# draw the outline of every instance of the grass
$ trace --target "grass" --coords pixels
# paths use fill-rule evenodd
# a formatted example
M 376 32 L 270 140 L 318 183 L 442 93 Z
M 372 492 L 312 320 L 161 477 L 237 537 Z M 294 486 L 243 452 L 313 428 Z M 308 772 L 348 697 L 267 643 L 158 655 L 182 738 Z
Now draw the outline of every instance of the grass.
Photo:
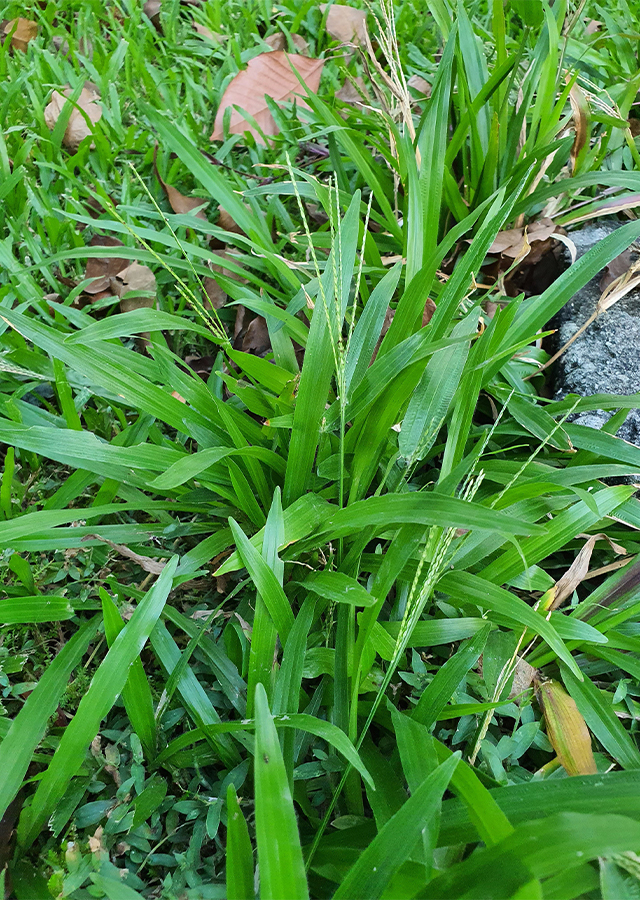
M 640 844 L 637 722 L 640 674 L 635 562 L 640 506 L 628 478 L 640 476 L 640 450 L 614 436 L 639 396 L 547 399 L 544 336 L 554 315 L 583 285 L 640 236 L 635 215 L 539 294 L 511 296 L 486 263 L 497 233 L 551 215 L 564 227 L 637 205 L 639 152 L 629 122 L 637 97 L 637 19 L 629 5 L 519 4 L 381 3 L 369 11 L 372 50 L 345 56 L 332 38 L 329 12 L 312 3 L 164 3 L 156 26 L 137 4 L 46 3 L 3 11 L 36 20 L 39 34 L 23 52 L 2 44 L 1 66 L 0 437 L 5 448 L 0 489 L 3 641 L 0 658 L 0 807 L 11 841 L 3 859 L 5 890 L 19 898 L 293 898 L 634 897 Z M 278 33 L 303 35 L 311 55 L 326 58 L 320 90 L 300 106 L 271 107 L 280 133 L 267 145 L 240 134 L 209 144 L 218 103 L 230 79 Z M 53 88 L 79 92 L 87 79 L 101 92 L 102 119 L 76 149 L 64 145 L 65 121 L 50 130 L 43 115 Z M 115 281 L 87 304 L 87 259 L 151 267 L 156 293 L 123 312 Z M 599 534 L 588 573 L 556 609 L 556 586 L 591 535 Z M 601 433 L 572 422 L 573 413 L 593 409 L 618 410 Z M 363 75 L 369 101 L 351 106 L 337 95 L 345 79 Z M 202 219 L 172 206 L 163 183 L 206 204 Z M 220 309 L 206 304 L 207 279 L 228 296 Z M 241 317 L 262 316 L 262 350 Z M 430 99 L 414 91 L 412 74 L 429 81 Z M 194 20 L 223 39 L 196 34 Z M 89 241 L 117 236 L 118 247 Z

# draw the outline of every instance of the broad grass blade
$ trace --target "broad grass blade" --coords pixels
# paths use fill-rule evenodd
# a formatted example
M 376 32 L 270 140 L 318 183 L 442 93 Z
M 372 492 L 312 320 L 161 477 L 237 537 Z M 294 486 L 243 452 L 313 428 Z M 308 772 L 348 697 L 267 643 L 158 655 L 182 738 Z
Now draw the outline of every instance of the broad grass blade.
M 226 874 L 227 900 L 253 900 L 255 895 L 254 886 L 254 876 L 253 853 L 246 822 L 238 801 L 235 789 L 233 784 L 229 784 L 227 791 L 227 833 L 226 856 Z
M 255 698 L 256 722 L 254 767 L 256 836 L 260 877 L 260 900 L 308 900 L 309 895 L 294 806 L 276 729 L 270 712 L 264 687 L 258 683 Z
M 334 895 L 334 900 L 376 900 L 382 896 L 391 879 L 409 856 L 438 806 L 459 761 L 459 754 L 455 754 L 429 775 L 395 815 L 385 824 L 376 837 L 364 851 L 358 861 L 347 874 Z
M 566 666 L 561 665 L 562 678 L 569 693 L 574 700 L 589 729 L 617 762 L 625 769 L 640 769 L 640 753 L 633 739 L 615 714 L 611 701 L 607 701 L 607 695 L 599 690 L 584 673 L 580 681 Z

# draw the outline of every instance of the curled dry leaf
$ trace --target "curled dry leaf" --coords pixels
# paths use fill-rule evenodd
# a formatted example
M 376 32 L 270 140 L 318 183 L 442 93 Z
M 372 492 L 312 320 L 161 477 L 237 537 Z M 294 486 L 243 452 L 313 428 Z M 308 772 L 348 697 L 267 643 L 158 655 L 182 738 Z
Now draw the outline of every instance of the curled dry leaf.
M 572 111 L 573 123 L 575 131 L 575 136 L 570 154 L 572 171 L 574 173 L 578 156 L 588 140 L 590 113 L 589 105 L 586 97 L 584 93 L 576 82 L 570 89 L 569 98 Z
M 150 20 L 156 29 L 160 30 L 160 12 L 162 4 L 160 0 L 146 0 L 143 7 L 144 12 Z
M 92 279 L 91 283 L 84 288 L 85 294 L 95 295 L 111 288 L 110 280 L 129 265 L 127 260 L 114 257 L 97 257 L 88 259 L 85 271 L 85 279 Z M 93 247 L 101 246 L 105 247 L 120 247 L 124 244 L 119 240 L 110 236 L 95 235 L 88 244 Z
M 326 32 L 335 40 L 344 43 L 364 44 L 366 29 L 366 12 L 346 5 L 332 4 L 329 9 L 326 20 Z M 323 14 L 328 4 L 320 4 L 319 9 Z
M 69 118 L 63 139 L 63 143 L 68 149 L 75 151 L 83 140 L 93 132 L 91 125 L 95 125 L 100 119 L 102 115 L 102 109 L 99 104 L 100 96 L 98 89 L 91 82 L 86 82 L 73 109 Z M 45 122 L 49 130 L 53 130 L 67 102 L 67 99 L 73 95 L 73 89 L 69 85 L 62 94 L 57 91 L 53 91 L 50 101 L 44 111 Z
M 335 93 L 335 97 L 341 101 L 357 107 L 362 107 L 365 101 L 370 102 L 370 96 L 367 90 L 366 85 L 362 77 L 358 76 L 354 78 L 348 78 L 342 88 Z
M 517 697 L 529 688 L 533 682 L 536 675 L 537 670 L 521 657 L 517 657 L 512 688 L 509 694 L 509 699 L 513 699 Z
M 217 223 L 218 227 L 228 232 L 239 234 L 243 234 L 242 229 L 237 224 L 231 215 L 220 205 L 218 208 L 219 215 Z
M 263 317 L 258 315 L 251 320 L 244 334 L 242 341 L 241 350 L 259 356 L 264 356 L 271 348 L 271 343 L 266 321 Z
M 133 262 L 115 276 L 110 278 L 111 287 L 115 295 L 120 298 L 120 308 L 123 313 L 136 309 L 145 308 L 151 308 L 155 305 L 156 279 L 151 269 L 137 262 Z
M 121 555 L 135 562 L 145 571 L 151 574 L 159 575 L 166 565 L 166 561 L 156 559 L 141 555 L 136 553 L 125 545 L 117 544 L 96 534 L 91 534 L 84 537 L 82 540 L 98 540 L 109 545 L 115 551 Z
M 238 107 L 252 116 L 264 135 L 276 135 L 279 130 L 267 105 L 266 96 L 270 97 L 279 104 L 296 99 L 299 105 L 304 105 L 304 90 L 298 79 L 298 75 L 310 91 L 317 92 L 324 63 L 322 59 L 311 59 L 305 56 L 288 54 L 283 51 L 271 51 L 260 54 L 249 61 L 247 68 L 234 77 L 225 91 L 220 103 L 211 140 L 224 140 L 223 122 L 225 110 L 231 106 L 230 134 L 242 134 L 247 130 L 261 143 L 263 139 L 257 129 L 248 123 L 241 112 L 233 107 Z
M 537 684 L 538 698 L 543 711 L 547 728 L 547 735 L 561 763 L 569 775 L 597 774 L 597 768 L 593 753 L 590 734 L 586 724 L 573 699 L 556 680 Z
M 527 245 L 530 247 L 534 242 L 543 242 L 552 237 L 557 227 L 551 219 L 543 218 L 523 228 L 514 228 L 499 232 L 488 251 L 489 254 L 498 254 L 513 259 L 523 257 L 528 252 Z
M 270 46 L 272 50 L 277 51 L 286 50 L 288 45 L 286 35 L 280 31 L 265 38 L 265 43 Z M 308 42 L 299 34 L 295 33 L 290 36 L 297 53 L 308 56 Z
M 594 535 L 577 535 L 586 539 L 585 543 L 570 567 L 551 590 L 553 594 L 553 598 L 549 608 L 553 610 L 562 604 L 567 598 L 571 596 L 578 585 L 584 580 L 587 575 L 591 558 L 595 544 L 599 540 L 607 540 L 616 555 L 626 555 L 625 548 L 614 542 L 604 533 L 599 533 Z
M 627 249 L 612 260 L 604 269 L 601 277 L 599 287 L 602 292 L 618 278 L 628 271 L 632 263 L 632 254 L 630 249 Z
M 11 46 L 15 49 L 25 52 L 30 41 L 37 37 L 38 33 L 38 26 L 36 22 L 20 17 L 9 21 L 4 24 L 3 31 L 4 37 L 11 35 Z
M 214 43 L 219 44 L 228 39 L 228 36 L 212 31 L 208 28 L 200 23 L 194 22 L 193 27 L 197 34 L 204 38 L 210 40 Z
M 408 80 L 408 86 L 428 99 L 431 95 L 432 88 L 430 83 L 421 76 L 414 74 Z
M 223 275 L 232 278 L 240 283 L 247 283 L 244 279 L 234 273 L 230 272 L 221 264 L 214 264 L 210 267 L 214 275 L 205 277 L 204 282 L 205 296 L 205 307 L 210 308 L 219 309 L 226 303 L 227 295 L 224 289 L 216 278 L 216 274 Z M 232 261 L 238 265 L 238 260 L 231 254 L 223 250 L 217 252 L 218 257 Z
M 59 34 L 52 37 L 52 42 L 57 52 L 64 56 L 70 56 L 70 48 L 68 40 Z M 80 37 L 77 43 L 77 51 L 80 55 L 85 56 L 92 61 L 93 55 L 93 45 L 91 41 L 84 37 Z
M 183 194 L 172 186 L 167 184 L 160 176 L 157 166 L 157 144 L 154 149 L 153 164 L 154 173 L 156 177 L 166 194 L 173 211 L 177 214 L 187 214 L 192 212 L 197 209 L 195 216 L 200 219 L 206 221 L 206 216 L 203 210 L 198 208 L 208 204 L 208 201 L 202 198 L 189 197 Z

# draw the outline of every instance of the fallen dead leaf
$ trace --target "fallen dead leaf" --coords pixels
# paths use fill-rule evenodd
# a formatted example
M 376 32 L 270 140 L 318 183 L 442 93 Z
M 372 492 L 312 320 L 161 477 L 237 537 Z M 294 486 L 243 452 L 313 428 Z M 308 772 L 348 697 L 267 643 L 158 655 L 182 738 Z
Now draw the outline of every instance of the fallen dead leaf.
M 521 657 L 517 657 L 512 688 L 509 695 L 509 699 L 513 699 L 528 689 L 533 682 L 537 670 Z
M 85 279 L 92 279 L 91 283 L 84 288 L 85 294 L 94 295 L 111 288 L 110 280 L 129 265 L 127 260 L 114 257 L 97 257 L 88 259 L 84 275 Z M 89 246 L 122 247 L 123 243 L 119 240 L 111 236 L 95 235 L 89 242 Z
M 237 234 L 243 234 L 242 229 L 237 224 L 231 215 L 221 206 L 218 207 L 219 217 L 217 223 L 218 227 L 226 231 Z
M 523 255 L 527 244 L 531 245 L 538 241 L 544 241 L 553 236 L 557 226 L 551 219 L 542 218 L 523 228 L 514 228 L 499 232 L 488 251 L 489 254 L 500 254 L 509 258 L 515 259 Z
M 366 20 L 366 12 L 346 5 L 334 4 L 329 7 L 326 20 L 326 31 L 333 39 L 343 43 L 349 43 L 360 44 L 365 42 Z M 327 4 L 320 4 L 319 9 L 324 14 Z
M 232 106 L 229 130 L 230 134 L 242 134 L 247 130 L 262 144 L 263 139 L 257 129 L 247 122 L 243 114 L 233 107 L 237 106 L 253 117 L 264 135 L 276 135 L 279 130 L 265 100 L 267 95 L 279 104 L 296 99 L 299 105 L 304 105 L 304 90 L 297 76 L 296 72 L 310 91 L 317 92 L 324 63 L 323 59 L 313 59 L 300 55 L 292 55 L 282 51 L 268 51 L 257 56 L 248 62 L 247 68 L 234 77 L 225 91 L 220 103 L 211 140 L 224 140 L 223 122 L 225 110 Z
M 335 93 L 335 97 L 341 101 L 357 107 L 362 107 L 365 101 L 370 102 L 370 97 L 363 79 L 360 75 L 354 78 L 348 78 L 342 88 Z
M 16 49 L 26 52 L 29 42 L 38 36 L 38 25 L 34 21 L 19 17 L 11 20 L 4 24 L 3 32 L 5 37 L 11 34 L 11 46 Z
M 213 277 L 206 276 L 203 281 L 203 285 L 206 296 L 205 303 L 205 308 L 221 309 L 225 304 L 227 299 L 227 294 Z
M 631 117 L 628 121 L 629 129 L 633 138 L 640 136 L 640 119 Z
M 604 269 L 601 277 L 599 287 L 602 292 L 619 277 L 629 270 L 632 263 L 632 255 L 630 249 L 626 249 L 609 263 Z
M 281 32 L 277 32 L 265 38 L 265 43 L 269 45 L 273 51 L 281 51 L 287 49 L 287 37 Z M 298 53 L 308 56 L 308 42 L 300 34 L 294 33 L 291 37 L 292 42 Z
M 209 28 L 194 21 L 193 26 L 194 30 L 202 37 L 210 40 L 214 43 L 219 44 L 228 39 L 228 36 L 212 31 Z
M 207 199 L 186 196 L 172 186 L 167 184 L 160 176 L 157 166 L 157 144 L 155 145 L 153 159 L 153 169 L 156 177 L 166 194 L 173 211 L 177 214 L 188 214 L 208 203 Z M 206 221 L 206 216 L 202 208 L 195 213 L 196 218 Z
M 69 41 L 60 35 L 53 35 L 52 42 L 57 52 L 64 56 L 69 56 L 70 52 Z M 91 41 L 84 37 L 80 37 L 77 43 L 77 52 L 91 60 L 93 57 L 93 45 Z
M 93 132 L 92 126 L 98 122 L 102 115 L 102 109 L 99 103 L 100 95 L 96 86 L 89 82 L 86 82 L 70 115 L 62 141 L 68 149 L 75 151 L 83 140 Z M 44 111 L 44 118 L 47 126 L 52 132 L 69 98 L 73 95 L 74 91 L 69 85 L 62 94 L 54 89 L 49 103 Z
M 578 157 L 588 140 L 589 130 L 590 111 L 588 102 L 584 93 L 576 82 L 570 89 L 569 98 L 572 111 L 573 123 L 575 131 L 575 138 L 570 153 L 572 173 L 575 171 L 576 164 Z
M 592 35 L 598 32 L 602 26 L 602 22 L 598 20 L 591 19 L 586 22 L 586 26 L 585 31 L 587 35 Z
M 110 278 L 111 288 L 114 294 L 120 298 L 120 308 L 123 313 L 136 309 L 145 308 L 152 308 L 156 302 L 156 279 L 150 268 L 137 262 L 133 262 L 115 276 Z
M 90 534 L 82 538 L 83 541 L 90 540 L 98 540 L 109 545 L 110 547 L 121 555 L 137 563 L 145 571 L 155 575 L 159 575 L 166 565 L 166 561 L 160 560 L 137 554 L 125 545 L 117 544 L 96 534 Z M 100 747 L 100 739 L 97 738 L 98 742 L 98 751 Z M 92 753 L 94 747 L 92 743 Z
M 160 0 L 148 0 L 144 3 L 143 10 L 156 29 L 160 30 L 160 12 L 162 4 Z
M 266 321 L 263 317 L 259 315 L 252 319 L 247 328 L 242 340 L 241 351 L 256 355 L 262 356 L 271 349 L 271 343 Z
M 432 85 L 421 76 L 414 74 L 408 80 L 408 86 L 427 98 L 431 97 Z
M 616 555 L 626 555 L 625 548 L 614 542 L 604 533 L 597 534 L 588 536 L 583 534 L 578 536 L 586 539 L 585 543 L 570 567 L 551 590 L 555 593 L 548 609 L 553 610 L 558 608 L 567 598 L 571 596 L 576 588 L 585 578 L 588 572 L 589 566 L 595 543 L 599 540 L 607 540 Z

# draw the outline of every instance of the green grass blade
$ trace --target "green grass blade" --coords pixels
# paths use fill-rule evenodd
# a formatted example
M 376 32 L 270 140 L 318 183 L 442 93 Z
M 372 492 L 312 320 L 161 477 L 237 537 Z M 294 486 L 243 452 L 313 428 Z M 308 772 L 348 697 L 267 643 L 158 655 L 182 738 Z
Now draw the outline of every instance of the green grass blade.
M 466 674 L 476 663 L 483 649 L 490 631 L 490 626 L 488 625 L 458 649 L 437 672 L 432 681 L 424 691 L 412 713 L 412 718 L 430 729 Z
M 565 666 L 561 666 L 562 677 L 567 689 L 585 720 L 589 728 L 611 756 L 625 769 L 640 769 L 640 753 L 633 738 L 626 730 L 614 712 L 612 700 L 607 701 L 607 695 L 599 690 L 585 674 L 580 681 Z
M 122 692 L 122 698 L 133 729 L 139 737 L 148 757 L 152 759 L 156 752 L 157 737 L 151 689 L 141 659 L 137 658 L 131 666 L 127 680 Z M 125 624 L 112 598 L 104 589 L 100 587 L 105 631 L 108 646 L 111 647 Z
M 382 896 L 393 876 L 410 855 L 430 819 L 437 808 L 459 761 L 459 754 L 455 754 L 429 775 L 395 815 L 390 818 L 344 878 L 334 895 L 334 900 L 374 900 Z
M 293 624 L 294 618 L 290 603 L 272 568 L 253 546 L 240 527 L 231 517 L 229 521 L 238 551 L 256 587 L 268 610 L 274 625 L 283 643 L 285 644 Z
M 100 724 L 125 686 L 130 666 L 139 655 L 161 613 L 172 586 L 172 580 L 177 564 L 177 556 L 167 563 L 155 584 L 140 603 L 129 621 L 117 637 L 93 678 L 87 692 L 80 702 L 77 712 L 67 727 L 52 760 L 39 784 L 31 806 L 21 816 L 17 836 L 22 847 L 28 848 L 37 837 L 47 819 L 60 801 L 71 780 L 81 765 L 88 747 L 99 730 Z
M 229 784 L 227 791 L 227 833 L 226 856 L 226 874 L 227 900 L 255 900 L 253 853 L 246 822 L 238 801 L 235 789 L 233 784 Z
M 264 687 L 258 683 L 255 698 L 256 721 L 254 766 L 256 838 L 260 873 L 260 900 L 308 900 L 309 895 L 295 812 L 287 775 L 275 726 L 270 712 Z
M 55 712 L 68 683 L 72 671 L 79 664 L 96 634 L 101 617 L 95 616 L 80 627 L 47 668 L 25 702 L 22 708 L 11 724 L 9 730 L 0 744 L 0 769 L 2 776 L 0 783 L 0 817 L 4 815 L 9 805 L 18 793 L 34 752 L 45 733 L 49 719 Z

